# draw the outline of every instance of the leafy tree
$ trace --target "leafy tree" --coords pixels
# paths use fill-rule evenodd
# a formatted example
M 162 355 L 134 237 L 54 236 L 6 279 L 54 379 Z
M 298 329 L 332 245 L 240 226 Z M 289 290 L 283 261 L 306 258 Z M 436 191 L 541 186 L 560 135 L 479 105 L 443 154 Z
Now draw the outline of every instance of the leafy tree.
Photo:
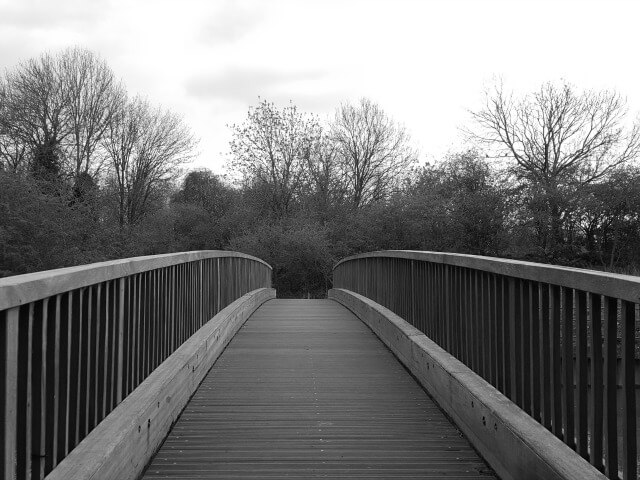
M 215 218 L 219 218 L 223 216 L 230 207 L 235 193 L 232 187 L 224 183 L 221 177 L 206 169 L 191 170 L 182 181 L 182 187 L 175 195 L 173 201 L 179 203 L 183 203 L 199 207 Z
M 0 276 L 24 273 L 104 260 L 118 255 L 110 250 L 113 237 L 112 225 L 102 221 L 96 211 L 100 208 L 98 196 L 86 202 L 70 204 L 67 200 L 68 195 L 51 195 L 47 189 L 43 189 L 41 183 L 28 176 L 4 172 L 0 172 Z
M 232 187 L 224 183 L 220 177 L 205 169 L 190 171 L 184 179 L 181 187 L 172 198 L 172 209 L 175 215 L 174 227 L 182 250 L 208 249 L 223 249 L 228 243 L 231 235 L 231 231 L 236 221 L 230 222 L 228 214 L 238 201 L 238 193 Z
M 279 110 L 273 103 L 262 100 L 257 107 L 251 107 L 243 124 L 231 126 L 232 138 L 230 145 L 231 157 L 229 166 L 231 171 L 240 175 L 243 182 L 252 187 L 257 187 L 267 195 L 262 199 L 276 217 L 281 217 L 291 212 L 294 201 L 299 198 L 305 182 L 306 170 L 314 143 L 318 137 L 320 128 L 316 118 L 299 112 L 296 106 L 292 104 Z
M 332 267 L 337 259 L 332 254 L 332 247 L 328 240 L 326 227 L 304 218 L 295 217 L 257 225 L 252 231 L 236 237 L 231 241 L 229 248 L 254 255 L 270 263 L 274 272 L 274 286 L 278 291 L 278 295 L 285 298 L 292 297 L 324 297 L 330 281 Z
M 477 151 L 471 150 L 464 152 L 448 155 L 443 162 L 435 166 L 426 166 L 420 173 L 407 187 L 402 197 L 407 218 L 407 228 L 411 231 L 412 243 L 416 248 L 440 250 L 483 255 L 498 255 L 503 251 L 506 232 L 506 220 L 509 209 L 507 199 L 509 193 L 504 187 L 500 187 L 498 181 L 481 155 Z
M 598 265 L 608 270 L 613 270 L 639 264 L 640 256 L 638 249 L 640 242 L 640 172 L 637 166 L 623 169 L 612 174 L 606 181 L 590 185 L 585 191 L 575 216 L 576 224 L 582 239 L 575 256 L 583 262 L 581 266 L 591 266 Z

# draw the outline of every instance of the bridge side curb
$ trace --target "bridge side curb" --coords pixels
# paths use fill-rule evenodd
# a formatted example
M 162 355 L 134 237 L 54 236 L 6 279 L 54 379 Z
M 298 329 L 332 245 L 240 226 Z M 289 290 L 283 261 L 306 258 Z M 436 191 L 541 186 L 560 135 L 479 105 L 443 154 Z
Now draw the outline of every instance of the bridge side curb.
M 440 406 L 453 420 L 489 464 L 503 480 L 608 480 L 605 476 L 491 385 L 413 326 L 388 309 L 365 297 L 345 289 L 330 289 L 328 297 L 340 303 L 350 310 L 376 334 L 411 372 Z
M 228 343 L 253 312 L 266 301 L 275 298 L 275 289 L 261 288 L 248 293 L 223 309 L 193 335 L 171 355 L 107 416 L 45 479 L 49 480 L 112 479 L 125 480 L 138 478 L 163 441 L 187 403 Z

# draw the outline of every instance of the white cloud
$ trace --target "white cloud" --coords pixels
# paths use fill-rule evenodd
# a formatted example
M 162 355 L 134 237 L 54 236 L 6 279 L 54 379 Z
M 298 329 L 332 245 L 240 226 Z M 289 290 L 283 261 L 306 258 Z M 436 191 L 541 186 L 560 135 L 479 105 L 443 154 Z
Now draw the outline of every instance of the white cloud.
M 216 10 L 211 13 L 205 22 L 200 32 L 199 38 L 206 43 L 229 42 L 237 41 L 253 30 L 265 18 L 266 12 L 265 3 L 248 2 L 243 2 L 227 0 Z
M 628 97 L 631 109 L 640 110 L 640 65 L 637 59 L 637 20 L 640 16 L 640 2 L 624 1 L 521 0 L 517 2 L 496 0 L 279 0 L 246 2 L 197 0 L 57 0 L 0 0 L 0 70 L 26 57 L 76 44 L 95 50 L 104 57 L 133 93 L 141 93 L 181 114 L 202 139 L 200 165 L 220 170 L 229 139 L 227 124 L 241 122 L 249 105 L 257 102 L 258 95 L 282 105 L 292 101 L 302 109 L 326 116 L 342 101 L 368 96 L 395 118 L 404 123 L 423 152 L 439 155 L 457 141 L 457 127 L 469 121 L 467 109 L 477 107 L 484 87 L 496 75 L 502 75 L 507 86 L 525 92 L 548 80 L 567 79 L 580 88 L 615 88 Z
M 195 75 L 186 82 L 186 89 L 188 94 L 199 98 L 207 98 L 237 100 L 244 102 L 253 102 L 259 96 L 270 98 L 275 94 L 279 94 L 296 83 L 318 80 L 322 79 L 323 73 L 318 71 L 286 72 L 268 69 L 259 69 L 231 67 L 223 71 L 216 73 Z

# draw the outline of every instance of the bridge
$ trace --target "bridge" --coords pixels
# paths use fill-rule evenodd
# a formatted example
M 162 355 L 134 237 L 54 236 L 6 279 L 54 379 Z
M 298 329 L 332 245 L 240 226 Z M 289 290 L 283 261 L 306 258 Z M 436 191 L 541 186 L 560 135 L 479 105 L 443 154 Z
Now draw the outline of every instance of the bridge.
M 342 259 L 333 269 L 333 287 L 326 300 L 283 300 L 271 287 L 271 267 L 260 259 L 236 252 L 202 251 L 133 258 L 0 279 L 0 463 L 3 479 L 311 478 L 638 479 L 638 373 L 640 277 L 471 255 L 406 251 L 373 252 Z

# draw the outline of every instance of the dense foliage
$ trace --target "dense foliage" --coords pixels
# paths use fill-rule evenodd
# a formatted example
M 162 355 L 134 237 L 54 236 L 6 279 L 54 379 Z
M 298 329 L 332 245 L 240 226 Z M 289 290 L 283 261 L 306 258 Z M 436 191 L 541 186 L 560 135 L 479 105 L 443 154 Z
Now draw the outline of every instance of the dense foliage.
M 640 148 L 638 125 L 629 123 L 622 97 L 610 92 L 577 92 L 571 85 L 543 85 L 539 91 L 516 100 L 499 89 L 488 93 L 485 109 L 473 113 L 468 134 L 475 147 L 452 153 L 432 164 L 420 165 L 406 131 L 370 100 L 340 105 L 331 121 L 323 122 L 292 104 L 281 109 L 265 100 L 250 108 L 244 123 L 231 126 L 229 176 L 222 176 L 205 169 L 180 171 L 193 154 L 195 140 L 181 119 L 138 98 L 130 99 L 104 63 L 89 51 L 75 49 L 26 61 L 0 78 L 0 276 L 138 255 L 201 249 L 234 249 L 262 257 L 274 267 L 275 283 L 281 296 L 323 296 L 330 284 L 332 266 L 339 258 L 359 252 L 383 249 L 414 249 L 458 252 L 516 258 L 633 273 L 640 267 L 640 168 L 636 162 Z

